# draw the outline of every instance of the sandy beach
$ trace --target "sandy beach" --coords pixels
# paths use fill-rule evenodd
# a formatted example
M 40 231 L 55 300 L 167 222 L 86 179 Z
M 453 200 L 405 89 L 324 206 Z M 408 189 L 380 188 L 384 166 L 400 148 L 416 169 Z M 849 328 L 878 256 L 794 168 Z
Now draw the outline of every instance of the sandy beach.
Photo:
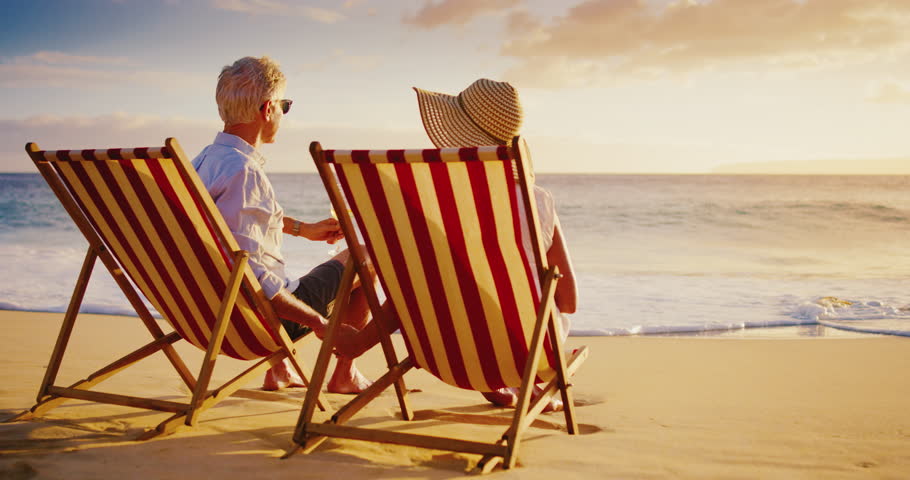
M 565 435 L 562 414 L 544 414 L 524 440 L 518 469 L 495 473 L 495 478 L 857 478 L 898 479 L 910 477 L 910 339 L 872 336 L 857 338 L 808 338 L 802 339 L 643 337 L 570 337 L 569 346 L 588 345 L 592 353 L 575 378 L 581 435 Z M 72 401 L 36 420 L 0 424 L 0 479 L 55 478 L 296 478 L 453 478 L 471 470 L 478 456 L 342 440 L 328 440 L 315 453 L 279 460 L 288 446 L 303 397 L 302 388 L 266 393 L 253 384 L 204 414 L 197 428 L 142 443 L 133 439 L 169 415 L 129 408 Z M 412 425 L 394 420 L 395 396 L 389 391 L 352 421 L 356 424 L 381 424 L 408 431 L 457 435 L 478 439 L 496 439 L 504 429 L 511 412 L 487 405 L 478 394 L 449 387 L 420 370 L 406 378 L 417 419 Z M 7 330 L 1 343 L 5 364 L 0 398 L 0 415 L 5 419 L 33 405 L 63 314 L 1 311 L 0 318 Z M 149 337 L 135 318 L 84 314 L 78 323 L 58 383 L 71 383 L 143 342 Z M 99 385 L 99 390 L 150 395 L 163 399 L 181 399 L 188 392 L 163 358 L 155 356 Z M 357 362 L 366 375 L 375 378 L 384 364 L 376 348 Z M 214 377 L 229 378 L 242 365 L 222 359 Z M 177 347 L 195 370 L 202 353 L 184 343 Z M 309 366 L 314 363 L 318 342 L 309 342 L 300 356 Z M 466 420 L 462 425 L 447 425 L 449 419 Z M 336 406 L 345 398 L 328 395 Z M 494 413 L 492 421 L 476 415 Z

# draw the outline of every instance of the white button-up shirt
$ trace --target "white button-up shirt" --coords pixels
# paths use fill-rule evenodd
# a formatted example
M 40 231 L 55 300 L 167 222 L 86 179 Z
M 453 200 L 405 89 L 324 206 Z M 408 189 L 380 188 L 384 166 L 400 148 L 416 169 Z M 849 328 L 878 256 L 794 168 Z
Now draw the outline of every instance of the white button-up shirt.
M 284 287 L 292 291 L 297 288 L 297 280 L 291 281 L 287 278 L 284 259 L 281 254 L 283 222 L 284 213 L 276 198 L 271 184 L 263 169 L 266 160 L 254 147 L 235 135 L 219 132 L 213 144 L 204 148 L 192 163 L 232 232 L 240 248 L 249 252 L 249 264 L 268 298 L 272 298 Z

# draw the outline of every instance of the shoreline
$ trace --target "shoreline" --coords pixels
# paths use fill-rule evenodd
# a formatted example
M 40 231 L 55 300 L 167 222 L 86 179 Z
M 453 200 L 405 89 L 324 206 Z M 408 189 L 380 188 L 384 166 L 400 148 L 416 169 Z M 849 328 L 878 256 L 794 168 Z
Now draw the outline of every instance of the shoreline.
M 544 414 L 532 427 L 523 441 L 518 469 L 497 474 L 497 478 L 545 479 L 558 475 L 564 478 L 902 478 L 910 469 L 910 413 L 905 404 L 910 395 L 910 339 L 875 335 L 856 338 L 751 338 L 744 342 L 714 337 L 669 336 L 569 337 L 568 348 L 587 345 L 592 353 L 573 380 L 581 435 L 566 436 L 561 414 Z M 453 478 L 470 469 L 479 458 L 473 455 L 333 439 L 309 455 L 298 454 L 284 462 L 277 459 L 288 448 L 305 389 L 264 392 L 253 383 L 202 415 L 198 427 L 163 438 L 138 443 L 132 439 L 170 414 L 73 400 L 36 420 L 0 424 L 0 478 L 88 478 L 124 476 L 130 478 L 320 478 Z M 407 423 L 394 420 L 396 396 L 386 391 L 352 421 L 367 424 L 381 423 L 403 431 L 495 440 L 510 418 L 510 411 L 489 406 L 477 393 L 447 386 L 422 370 L 405 377 L 418 421 Z M 7 359 L 0 396 L 0 417 L 5 419 L 31 406 L 62 320 L 63 314 L 0 311 L 7 333 L 1 343 Z M 80 314 L 58 382 L 75 381 L 150 337 L 135 317 Z M 162 356 L 154 356 L 100 384 L 100 390 L 178 400 L 187 392 Z M 380 350 L 373 348 L 356 362 L 366 376 L 377 379 L 384 364 Z M 195 373 L 202 352 L 181 341 L 175 346 Z M 219 360 L 215 379 L 231 377 L 243 363 Z M 314 362 L 319 342 L 306 342 L 298 355 L 310 367 Z M 329 401 L 336 405 L 350 397 L 329 394 Z M 393 339 L 400 357 L 403 351 L 400 335 Z M 466 420 L 464 425 L 448 425 L 448 419 Z M 477 415 L 493 414 L 494 422 Z
M 778 324 L 748 326 L 737 328 L 712 328 L 697 330 L 686 327 L 668 327 L 645 333 L 634 333 L 588 330 L 575 330 L 568 335 L 573 338 L 604 338 L 623 337 L 650 338 L 672 337 L 711 338 L 767 338 L 778 339 L 789 338 L 793 339 L 808 338 L 862 338 L 882 336 L 897 336 L 910 337 L 910 331 L 886 332 L 842 327 L 820 320 L 815 322 L 803 321 L 786 322 Z M 35 314 L 64 315 L 65 312 L 3 308 L 0 302 L 0 317 L 6 312 L 14 313 Z M 138 318 L 137 316 L 116 312 L 108 313 L 80 312 L 80 315 Z M 153 311 L 153 316 L 161 325 L 166 325 L 165 321 Z M 396 331 L 393 335 L 401 334 Z

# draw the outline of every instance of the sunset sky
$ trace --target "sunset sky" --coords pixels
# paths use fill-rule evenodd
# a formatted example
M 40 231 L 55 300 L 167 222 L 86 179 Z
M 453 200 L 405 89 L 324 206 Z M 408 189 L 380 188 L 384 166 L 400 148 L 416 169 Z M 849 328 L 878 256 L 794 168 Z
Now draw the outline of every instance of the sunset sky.
M 161 145 L 165 137 L 176 136 L 192 158 L 221 128 L 213 95 L 219 69 L 245 55 L 269 55 L 281 64 L 289 83 L 286 96 L 296 101 L 275 144 L 264 147 L 270 171 L 314 171 L 306 147 L 314 139 L 331 148 L 383 148 L 431 146 L 423 132 L 412 86 L 455 94 L 479 77 L 509 81 L 518 88 L 527 114 L 523 129 L 539 172 L 684 173 L 711 172 L 724 165 L 747 162 L 782 162 L 755 166 L 759 171 L 827 171 L 831 173 L 910 173 L 910 0 L 57 0 L 3 0 L 0 9 L 0 171 L 35 171 L 22 148 L 30 140 L 47 149 Z

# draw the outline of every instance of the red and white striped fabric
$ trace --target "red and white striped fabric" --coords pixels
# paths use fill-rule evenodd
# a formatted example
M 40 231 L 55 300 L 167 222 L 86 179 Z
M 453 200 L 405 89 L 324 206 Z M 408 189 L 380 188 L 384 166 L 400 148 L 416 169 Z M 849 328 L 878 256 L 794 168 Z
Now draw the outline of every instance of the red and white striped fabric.
M 165 147 L 153 148 L 40 152 L 58 174 L 91 225 L 130 279 L 180 335 L 194 345 L 205 351 L 233 265 L 229 253 L 239 249 L 230 232 L 215 234 L 224 222 L 207 215 L 206 210 L 218 215 L 217 210 L 192 168 L 178 159 Z M 258 282 L 248 273 L 233 310 L 221 353 L 239 359 L 249 360 L 267 355 L 279 349 L 278 334 L 271 329 L 260 311 L 255 308 Z
M 519 216 L 526 213 L 517 198 L 513 162 L 508 146 L 453 149 L 324 151 L 325 161 L 334 167 L 346 201 L 353 213 L 384 290 L 401 320 L 403 337 L 415 363 L 451 385 L 481 391 L 520 386 L 540 302 L 533 261 L 522 246 Z M 537 374 L 539 380 L 548 380 L 555 374 L 547 355 L 542 355 Z

